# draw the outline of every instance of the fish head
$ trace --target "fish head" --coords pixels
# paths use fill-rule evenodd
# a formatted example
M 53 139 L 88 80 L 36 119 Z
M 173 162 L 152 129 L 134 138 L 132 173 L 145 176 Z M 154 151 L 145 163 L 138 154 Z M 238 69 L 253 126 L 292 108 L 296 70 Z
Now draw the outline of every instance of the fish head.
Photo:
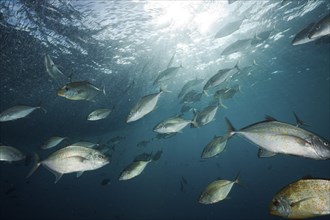
M 110 158 L 98 151 L 93 151 L 89 156 L 89 161 L 93 161 L 93 165 L 96 167 L 102 167 L 110 162 Z
M 79 94 L 77 90 L 67 85 L 63 86 L 62 88 L 58 89 L 57 94 L 58 96 L 66 98 L 71 100 L 75 100 L 76 98 Z
M 322 36 L 324 31 L 324 29 L 322 25 L 320 24 L 316 24 L 311 30 L 308 35 L 309 40 L 310 39 L 314 39 Z
M 275 196 L 270 204 L 269 209 L 270 214 L 283 217 L 289 217 L 291 210 L 290 201 L 289 203 L 288 199 L 282 196 Z
M 140 118 L 138 112 L 136 111 L 131 111 L 128 116 L 126 122 L 127 123 L 135 121 L 139 119 Z
M 328 141 L 324 139 L 314 135 L 311 139 L 311 142 L 314 149 L 316 153 L 319 157 L 321 159 L 329 159 L 330 157 L 330 150 L 329 141 Z

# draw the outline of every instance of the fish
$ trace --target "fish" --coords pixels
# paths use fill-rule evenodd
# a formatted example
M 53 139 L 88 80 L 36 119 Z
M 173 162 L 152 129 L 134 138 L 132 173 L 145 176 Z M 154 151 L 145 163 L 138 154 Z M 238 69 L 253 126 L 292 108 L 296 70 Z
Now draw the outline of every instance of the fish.
M 235 74 L 237 74 L 240 70 L 237 63 L 233 68 L 220 69 L 220 70 L 207 81 L 203 88 L 203 92 L 207 95 L 208 95 L 206 91 L 219 85 L 224 82 L 230 78 Z
M 248 140 L 259 147 L 258 157 L 270 157 L 279 154 L 286 154 L 318 160 L 325 160 L 330 158 L 330 150 L 329 141 L 328 141 L 313 133 L 298 126 L 278 121 L 268 116 L 265 120 L 253 124 L 236 131 L 227 117 L 226 120 L 228 130 L 226 134 L 228 138 L 236 134 Z M 299 125 L 299 122 L 296 123 Z
M 221 55 L 229 55 L 233 53 L 239 52 L 245 50 L 251 46 L 252 39 L 248 38 L 250 39 L 244 39 L 238 40 L 234 42 L 228 46 L 222 51 Z
M 178 95 L 178 99 L 179 98 L 183 97 L 190 88 L 199 84 L 203 82 L 205 80 L 197 78 L 196 78 L 191 80 L 190 80 L 185 83 L 180 92 Z
M 182 181 L 185 185 L 186 184 L 188 183 L 186 179 L 182 176 Z
M 180 183 L 180 191 L 183 192 L 184 192 L 184 186 L 182 180 Z
M 160 96 L 163 92 L 169 92 L 162 87 L 161 87 L 159 92 L 148 95 L 141 97 L 138 101 L 133 107 L 130 112 L 127 118 L 126 123 L 128 123 L 139 120 L 140 119 L 154 110 L 157 104 L 158 100 Z
M 255 33 L 255 35 L 251 42 L 251 45 L 256 45 L 261 43 L 265 41 L 269 38 L 271 34 L 274 30 L 274 29 L 270 30 L 269 30 L 258 33 Z
M 67 78 L 63 73 L 63 72 L 59 70 L 57 66 L 55 65 L 53 61 L 49 55 L 45 55 L 44 62 L 46 70 L 50 77 L 53 78 L 58 84 L 60 80 L 64 78 L 63 77 Z
M 19 150 L 11 146 L 0 145 L 0 161 L 12 162 L 16 161 L 20 161 L 26 158 L 26 156 Z
M 330 180 L 322 179 L 312 179 L 301 179 L 290 184 L 286 186 L 277 193 L 272 199 L 269 206 L 269 210 L 270 214 L 286 218 L 293 219 L 297 219 L 310 218 L 319 216 L 330 215 L 330 198 L 329 194 L 330 190 Z
M 123 140 L 127 139 L 126 138 L 125 136 L 116 136 L 107 141 L 107 144 L 117 145 L 118 144 Z
M 214 93 L 214 98 L 217 99 L 228 99 L 233 97 L 240 89 L 240 87 L 238 86 L 234 86 L 236 87 L 222 89 L 218 90 Z
M 154 131 L 158 133 L 165 133 L 167 134 L 181 132 L 181 130 L 191 123 L 191 120 L 186 120 L 179 116 L 174 116 L 176 117 L 172 117 L 161 122 L 154 127 L 153 130 Z
M 158 84 L 156 83 L 160 83 L 162 82 L 170 79 L 173 78 L 180 68 L 183 68 L 181 64 L 180 66 L 174 67 L 169 67 L 163 71 L 159 73 L 158 77 L 155 80 L 153 84 L 154 85 Z
M 222 38 L 230 35 L 238 30 L 239 30 L 240 27 L 245 19 L 246 18 L 238 20 L 228 23 L 225 25 L 216 33 L 214 38 L 216 39 L 218 38 Z
M 316 23 L 312 23 L 297 33 L 291 43 L 293 46 L 299 45 L 311 42 L 317 40 L 317 38 L 312 39 L 308 37 L 315 24 Z
M 59 181 L 63 174 L 71 173 L 76 172 L 79 178 L 83 173 L 85 171 L 95 170 L 104 166 L 109 163 L 109 158 L 100 152 L 94 149 L 78 146 L 67 146 L 56 151 L 51 154 L 45 159 L 40 162 L 39 157 L 36 153 L 35 156 L 35 162 L 32 168 L 27 177 L 30 177 L 37 169 L 41 164 L 54 174 L 56 178 L 55 183 Z
M 148 140 L 144 140 L 140 141 L 137 145 L 137 147 L 145 147 L 151 142 Z
M 112 109 L 109 109 L 106 108 L 102 109 L 97 109 L 92 112 L 87 116 L 87 120 L 92 121 L 100 120 L 103 119 L 107 118 L 112 111 Z
M 204 148 L 202 153 L 201 156 L 202 159 L 210 158 L 215 156 L 219 154 L 224 151 L 225 147 L 226 147 L 227 139 L 226 137 L 218 136 L 220 137 L 215 136 Z
M 213 121 L 218 109 L 221 107 L 228 108 L 222 104 L 220 99 L 218 105 L 210 105 L 205 108 L 201 111 L 196 111 L 198 110 L 194 109 L 194 117 L 191 123 L 191 127 L 196 128 L 203 126 Z
M 70 145 L 68 146 L 76 147 L 76 146 L 89 148 L 93 148 L 99 146 L 99 144 L 90 142 L 86 142 L 82 141 L 81 142 L 77 142 Z
M 58 96 L 63 97 L 69 100 L 80 100 L 93 101 L 95 98 L 99 93 L 104 93 L 102 94 L 106 95 L 104 87 L 103 90 L 102 90 L 98 88 L 92 84 L 87 81 L 79 81 L 75 82 L 71 82 L 62 87 L 63 88 L 58 89 L 57 94 Z
M 170 134 L 162 133 L 157 133 L 156 137 L 154 138 L 159 140 L 160 139 L 165 139 L 170 138 L 176 135 L 178 133 L 168 133 Z
M 319 38 L 321 37 L 330 35 L 330 13 L 328 14 L 315 24 L 311 30 L 308 35 L 308 38 L 312 39 Z
M 141 174 L 142 172 L 150 162 L 159 160 L 160 157 L 162 153 L 162 151 L 159 151 L 154 154 L 155 155 L 149 154 L 144 154 L 146 153 L 137 156 L 134 161 L 125 168 L 120 175 L 119 179 L 120 181 L 129 180 Z
M 183 104 L 180 110 L 181 114 L 182 114 L 191 110 L 192 108 L 189 104 L 188 106 L 185 102 L 185 104 Z
M 27 116 L 37 109 L 41 109 L 46 113 L 47 111 L 43 108 L 40 106 L 33 107 L 29 106 L 22 105 L 18 105 L 7 109 L 0 113 L 0 122 L 12 121 L 15 120 L 23 118 Z
M 213 204 L 223 200 L 227 197 L 232 188 L 235 183 L 239 183 L 239 174 L 234 181 L 226 180 L 216 180 L 211 183 L 204 189 L 199 198 L 199 203 L 206 204 Z
M 49 149 L 54 147 L 61 143 L 64 140 L 68 138 L 66 137 L 52 137 L 46 141 L 44 145 L 41 146 L 42 149 Z
M 180 101 L 180 104 L 185 103 L 195 103 L 201 100 L 201 98 L 203 94 L 203 92 L 199 92 L 195 90 L 190 90 L 192 91 L 187 92 Z

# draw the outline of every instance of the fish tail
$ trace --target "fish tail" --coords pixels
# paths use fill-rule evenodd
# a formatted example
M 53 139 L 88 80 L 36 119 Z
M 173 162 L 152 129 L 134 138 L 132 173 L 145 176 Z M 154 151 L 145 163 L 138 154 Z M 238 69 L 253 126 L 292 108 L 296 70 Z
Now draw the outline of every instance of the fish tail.
M 228 109 L 228 107 L 222 103 L 222 100 L 220 96 L 219 100 L 219 104 L 218 102 L 219 107 L 221 107 L 227 109 Z
M 241 71 L 241 70 L 238 65 L 239 65 L 239 59 L 234 67 L 235 68 L 239 71 Z
M 227 129 L 226 137 L 227 139 L 229 138 L 235 134 L 236 130 L 233 126 L 228 118 L 226 116 L 225 121 L 226 119 Z
M 34 153 L 34 163 L 32 168 L 26 177 L 27 178 L 29 178 L 37 169 L 40 165 L 40 159 L 37 153 Z
M 106 96 L 107 95 L 105 89 L 105 85 L 102 90 L 102 93 Z
M 156 161 L 159 160 L 162 154 L 162 150 L 160 150 L 156 152 L 152 157 L 152 161 Z
M 172 91 L 167 90 L 167 88 L 162 85 L 160 87 L 160 92 L 170 93 Z
M 209 95 L 206 90 L 203 90 L 203 92 L 208 98 Z
M 241 184 L 240 177 L 240 173 L 239 171 L 236 177 L 234 182 L 238 184 Z

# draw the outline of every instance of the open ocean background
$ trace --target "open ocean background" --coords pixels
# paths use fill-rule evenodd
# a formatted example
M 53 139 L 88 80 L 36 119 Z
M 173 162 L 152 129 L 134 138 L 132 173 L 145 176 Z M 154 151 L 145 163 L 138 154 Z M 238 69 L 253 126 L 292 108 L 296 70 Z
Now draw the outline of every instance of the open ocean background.
M 51 136 L 69 136 L 69 143 L 81 140 L 104 143 L 116 136 L 126 137 L 116 147 L 109 164 L 95 171 L 88 171 L 78 178 L 73 174 L 65 174 L 56 185 L 54 175 L 42 166 L 29 179 L 25 179 L 32 165 L 23 163 L 0 163 L 0 219 L 217 219 L 281 219 L 268 214 L 268 206 L 274 194 L 288 184 L 306 176 L 330 179 L 330 160 L 320 161 L 284 155 L 258 159 L 256 146 L 237 136 L 229 140 L 225 152 L 214 158 L 201 160 L 200 155 L 205 145 L 216 135 L 223 135 L 226 131 L 225 117 L 229 118 L 237 130 L 262 120 L 266 114 L 286 123 L 296 124 L 293 112 L 309 125 L 307 129 L 329 140 L 330 136 L 330 47 L 329 41 L 292 46 L 291 42 L 295 34 L 312 22 L 318 21 L 330 11 L 330 2 L 326 0 L 262 1 L 134 1 L 0 0 L 0 111 L 19 104 L 34 106 L 41 105 L 48 113 L 37 110 L 26 118 L 15 121 L 0 123 L 0 143 L 12 146 L 29 155 L 36 151 L 42 159 L 57 149 L 41 150 L 40 146 Z M 232 99 L 222 100 L 228 109 L 220 108 L 217 113 L 216 120 L 200 128 L 184 127 L 183 132 L 166 139 L 151 139 L 157 135 L 152 129 L 160 121 L 180 113 L 181 105 L 177 96 L 185 82 L 197 77 L 205 80 L 194 89 L 201 91 L 206 81 L 220 69 L 234 66 L 238 61 L 242 71 L 231 78 L 227 85 L 240 85 L 240 91 Z M 74 81 L 87 80 L 100 88 L 105 88 L 107 95 L 100 94 L 94 102 L 66 100 L 55 93 L 60 86 L 48 75 L 44 65 L 44 56 L 49 54 L 60 70 Z M 152 84 L 159 72 L 165 70 L 174 53 L 173 66 L 183 66 L 172 79 L 163 83 L 171 93 L 161 94 L 156 110 L 137 121 L 127 124 L 125 120 L 131 108 L 140 97 L 160 90 Z M 241 185 L 235 184 L 227 199 L 212 205 L 198 204 L 199 195 L 208 184 L 218 178 L 233 180 L 240 172 Z M 162 149 L 163 153 L 159 161 L 149 164 L 140 176 L 128 181 L 118 181 L 119 174 L 138 154 L 154 152 Z M 228 56 L 222 56 L 221 52 L 235 40 L 249 38 L 266 30 L 272 30 L 270 36 L 255 45 Z M 215 34 L 225 23 L 246 17 L 238 31 L 222 39 L 214 39 Z M 86 116 L 97 108 L 115 106 L 115 110 L 108 118 L 98 121 L 87 121 Z M 204 95 L 199 102 L 194 103 L 195 109 L 204 109 L 213 98 Z M 145 139 L 151 141 L 143 148 L 136 145 Z M 193 114 L 191 110 L 182 117 L 192 120 Z M 108 185 L 101 184 L 104 179 L 111 179 Z M 181 189 L 182 176 L 187 182 Z M 324 216 L 314 219 L 328 219 Z

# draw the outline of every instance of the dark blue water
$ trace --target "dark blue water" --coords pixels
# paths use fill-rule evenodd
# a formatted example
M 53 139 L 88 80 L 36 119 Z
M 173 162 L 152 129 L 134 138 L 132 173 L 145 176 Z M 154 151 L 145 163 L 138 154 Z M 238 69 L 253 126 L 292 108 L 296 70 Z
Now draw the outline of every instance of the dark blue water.
M 0 164 L 0 219 L 281 219 L 268 214 L 268 206 L 274 194 L 288 184 L 306 176 L 330 179 L 330 160 L 322 161 L 284 155 L 259 159 L 256 146 L 235 135 L 227 144 L 226 150 L 217 157 L 205 160 L 199 159 L 203 148 L 216 135 L 226 134 L 225 117 L 229 118 L 237 129 L 262 120 L 266 114 L 286 123 L 295 124 L 294 111 L 309 125 L 308 130 L 330 140 L 330 82 L 330 51 L 329 42 L 317 43 L 313 42 L 296 46 L 290 45 L 294 35 L 310 23 L 317 21 L 330 12 L 329 1 L 237 1 L 231 4 L 226 1 L 185 1 L 174 3 L 163 1 L 138 2 L 126 1 L 103 2 L 99 1 L 21 1 L 1 0 L 0 7 L 0 111 L 21 104 L 35 106 L 41 104 L 47 111 L 46 115 L 38 109 L 26 118 L 0 124 L 0 143 L 16 147 L 29 156 L 36 151 L 42 159 L 57 149 L 41 150 L 40 146 L 51 136 L 67 136 L 70 143 L 81 140 L 103 143 L 118 135 L 126 137 L 116 147 L 109 164 L 97 170 L 85 172 L 79 179 L 73 174 L 65 174 L 58 183 L 54 184 L 55 176 L 42 166 L 29 179 L 25 178 L 32 166 L 30 162 L 26 167 L 23 162 Z M 182 132 L 168 139 L 154 139 L 144 147 L 136 147 L 141 140 L 150 140 L 157 134 L 151 130 L 159 122 L 180 113 L 181 105 L 177 96 L 185 82 L 197 77 L 205 80 L 194 89 L 201 91 L 206 81 L 220 69 L 232 67 L 239 61 L 240 68 L 252 66 L 229 79 L 226 86 L 239 85 L 241 91 L 231 99 L 222 101 L 229 109 L 220 108 L 214 121 L 200 128 L 184 128 Z M 92 102 L 67 100 L 55 94 L 59 86 L 47 73 L 44 64 L 45 54 L 50 55 L 59 69 L 74 81 L 87 80 L 97 86 L 106 90 L 106 95 L 101 94 Z M 125 120 L 131 108 L 140 97 L 159 91 L 159 86 L 152 85 L 159 72 L 165 69 L 174 53 L 173 66 L 183 65 L 177 75 L 163 85 L 172 92 L 162 94 L 157 105 L 157 109 L 138 121 L 126 124 Z M 234 185 L 228 199 L 212 205 L 203 205 L 198 202 L 199 195 L 208 184 L 218 178 L 233 180 L 240 172 L 241 185 Z M 163 153 L 159 161 L 149 164 L 140 176 L 128 181 L 118 181 L 119 174 L 138 154 L 154 152 L 161 149 Z M 222 49 L 239 39 L 253 38 L 255 34 L 272 29 L 271 35 L 257 45 L 249 47 L 229 56 L 221 56 Z M 215 34 L 224 24 L 245 17 L 240 30 L 222 39 L 214 39 Z M 115 106 L 116 110 L 106 119 L 94 122 L 86 120 L 87 115 L 97 108 Z M 193 104 L 196 109 L 204 109 L 213 98 L 203 95 L 202 100 Z M 194 114 L 190 111 L 182 116 L 190 120 Z M 180 184 L 183 176 L 187 181 L 182 191 Z M 103 179 L 110 179 L 110 185 L 101 185 Z M 253 60 L 259 65 L 253 66 Z

